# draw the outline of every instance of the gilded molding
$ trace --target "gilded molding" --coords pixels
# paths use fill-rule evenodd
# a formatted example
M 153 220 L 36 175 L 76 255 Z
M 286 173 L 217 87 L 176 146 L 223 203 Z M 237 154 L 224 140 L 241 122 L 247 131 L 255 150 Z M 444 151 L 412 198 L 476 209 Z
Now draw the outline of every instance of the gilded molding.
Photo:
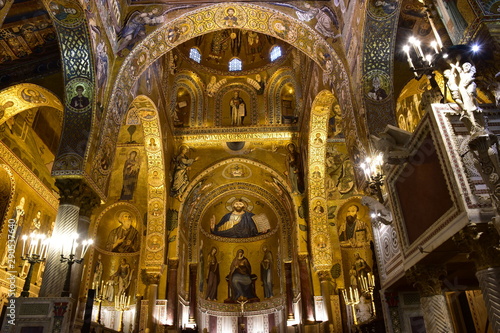
M 13 172 L 17 174 L 42 198 L 56 211 L 59 204 L 58 197 L 54 194 L 52 190 L 46 187 L 34 173 L 29 169 L 26 166 L 11 150 L 7 148 L 3 142 L 0 142 L 0 160 L 11 168 Z

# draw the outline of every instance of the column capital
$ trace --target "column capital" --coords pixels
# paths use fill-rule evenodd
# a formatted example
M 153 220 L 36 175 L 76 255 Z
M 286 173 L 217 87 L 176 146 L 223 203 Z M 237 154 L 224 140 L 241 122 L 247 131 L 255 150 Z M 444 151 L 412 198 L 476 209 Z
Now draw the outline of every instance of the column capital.
M 471 223 L 456 234 L 453 238 L 454 241 L 460 250 L 468 253 L 468 258 L 474 261 L 477 271 L 492 267 L 496 267 L 500 266 L 500 249 L 499 244 L 500 238 L 498 233 L 492 222 L 487 223 Z
M 332 279 L 330 272 L 331 271 L 325 270 L 316 271 L 319 278 L 320 282 L 329 281 L 333 280 Z
M 169 269 L 177 269 L 179 265 L 179 259 L 168 259 L 168 263 Z
M 298 254 L 298 259 L 301 261 L 305 261 L 309 259 L 309 254 L 307 253 L 301 253 L 303 254 Z
M 441 279 L 447 275 L 446 269 L 440 265 L 427 265 L 417 264 L 408 270 L 407 270 L 405 275 L 408 281 L 413 287 L 417 288 L 420 294 L 420 297 L 428 297 L 442 294 L 441 283 Z
M 148 273 L 146 269 L 142 269 L 141 272 L 141 281 L 146 285 L 156 284 L 157 286 L 159 283 L 161 278 L 161 274 L 159 273 Z
M 71 204 L 84 209 L 83 213 L 88 213 L 88 209 L 92 209 L 100 202 L 99 198 L 91 188 L 91 187 L 86 184 L 85 180 L 78 178 L 64 178 L 60 179 L 56 179 L 55 184 L 59 190 L 60 200 L 59 198 L 61 204 Z M 86 216 L 88 215 L 82 214 Z

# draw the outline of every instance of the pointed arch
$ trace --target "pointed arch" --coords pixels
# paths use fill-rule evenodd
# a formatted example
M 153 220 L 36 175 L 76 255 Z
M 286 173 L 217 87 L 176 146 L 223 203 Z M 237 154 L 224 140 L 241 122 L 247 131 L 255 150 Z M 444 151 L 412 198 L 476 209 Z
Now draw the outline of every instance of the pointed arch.
M 0 125 L 10 118 L 20 113 L 30 109 L 44 106 L 49 107 L 54 109 L 60 118 L 61 122 L 63 118 L 63 105 L 57 96 L 50 91 L 36 84 L 22 83 L 7 88 L 0 91 Z
M 279 213 L 282 218 L 280 226 L 282 233 L 281 237 L 287 247 L 283 257 L 291 260 L 292 254 L 292 234 L 293 226 L 296 222 L 295 217 L 288 214 L 293 211 L 294 200 L 289 195 L 292 191 L 287 181 L 283 178 L 282 173 L 263 163 L 247 158 L 235 157 L 216 162 L 209 166 L 192 180 L 186 189 L 186 197 L 182 201 L 179 212 L 187 212 L 186 205 L 191 205 L 190 195 L 198 194 L 193 190 L 201 183 L 216 169 L 235 163 L 247 164 L 262 170 L 270 174 L 286 191 L 283 195 L 278 197 L 267 189 L 257 185 L 245 183 L 245 186 L 251 185 L 254 191 L 269 201 Z M 184 216 L 179 215 L 179 225 L 183 220 L 185 223 L 186 237 L 188 244 L 188 261 L 196 260 L 198 237 L 200 218 L 203 214 L 204 208 L 215 197 L 232 189 L 238 184 L 232 183 L 223 186 L 212 189 L 202 194 L 200 198 L 196 199 L 197 204 L 189 211 L 189 215 L 184 220 Z M 175 257 L 177 255 L 173 254 L 171 256 Z
M 198 75 L 193 72 L 185 70 L 176 75 L 170 98 L 171 102 L 170 106 L 170 110 L 174 110 L 177 102 L 177 90 L 182 87 L 188 91 L 192 99 L 191 103 L 192 107 L 190 111 L 189 120 L 189 127 L 199 127 L 203 126 L 203 123 L 206 118 L 206 110 L 203 97 L 204 85 Z
M 310 228 L 310 234 L 309 236 L 313 261 L 312 263 L 316 270 L 329 270 L 332 265 L 332 245 L 330 239 L 330 234 L 325 226 L 328 225 L 325 177 L 326 167 L 324 162 L 326 158 L 326 146 L 327 140 L 329 115 L 333 105 L 338 100 L 330 91 L 324 90 L 318 93 L 313 102 L 310 119 L 308 143 L 308 181 Z M 318 210 L 314 210 L 319 204 L 324 209 Z
M 295 104 L 296 106 L 294 112 L 301 109 L 302 91 L 300 85 L 297 85 L 293 71 L 291 68 L 282 68 L 275 72 L 268 82 L 267 93 L 267 110 L 271 110 L 273 112 L 269 115 L 268 124 L 282 124 L 282 114 L 281 91 L 285 85 L 290 84 L 294 87 L 295 95 Z
M 226 29 L 224 18 L 224 11 L 228 4 L 222 3 L 208 6 L 188 12 L 171 21 L 167 22 L 149 35 L 133 49 L 123 62 L 114 82 L 108 109 L 104 117 L 98 141 L 93 145 L 92 160 L 88 160 L 92 179 L 98 187 L 104 188 L 108 186 L 109 176 L 99 165 L 104 150 L 102 148 L 110 139 L 113 146 L 116 142 L 116 135 L 108 128 L 113 127 L 114 119 L 121 119 L 125 111 L 124 103 L 117 103 L 118 91 L 129 91 L 141 73 L 157 59 L 185 41 L 211 32 Z M 341 103 L 349 124 L 348 128 L 354 133 L 357 127 L 354 115 L 351 95 L 346 66 L 328 41 L 305 23 L 277 10 L 259 5 L 246 3 L 236 3 L 230 5 L 235 11 L 238 18 L 238 27 L 272 36 L 292 44 L 318 64 L 325 74 L 331 76 L 336 95 L 343 96 Z M 273 28 L 278 23 L 287 28 L 283 31 L 277 31 Z M 179 31 L 179 34 L 172 36 L 168 31 Z
M 139 95 L 133 100 L 127 113 L 126 124 L 142 124 L 144 139 L 144 148 L 146 153 L 147 163 L 147 182 L 148 186 L 147 193 L 148 198 L 147 223 L 145 242 L 145 252 L 142 260 L 149 273 L 160 273 L 164 260 L 166 237 L 164 225 L 165 224 L 166 188 L 164 170 L 164 158 L 163 154 L 164 150 L 158 112 L 156 105 L 150 98 L 144 95 Z

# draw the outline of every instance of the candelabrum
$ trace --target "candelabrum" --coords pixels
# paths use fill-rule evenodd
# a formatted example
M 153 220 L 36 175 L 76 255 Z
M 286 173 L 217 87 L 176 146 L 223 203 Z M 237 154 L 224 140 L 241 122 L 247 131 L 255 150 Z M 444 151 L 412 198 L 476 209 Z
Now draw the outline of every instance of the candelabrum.
M 414 73 L 416 79 L 420 79 L 424 75 L 432 76 L 437 61 L 442 58 L 446 58 L 447 54 L 442 52 L 443 46 L 439 38 L 437 41 L 433 41 L 428 45 L 423 45 L 420 40 L 412 36 L 409 39 L 409 43 L 403 46 L 403 50 L 406 54 L 408 63 L 411 69 Z M 424 50 L 421 48 L 424 47 Z
M 81 243 L 82 247 L 80 258 L 76 260 L 76 251 L 80 244 L 78 241 L 78 234 L 73 234 L 69 241 L 62 241 L 61 251 L 60 258 L 61 263 L 67 263 L 68 267 L 65 281 L 63 291 L 61 294 L 62 297 L 68 297 L 72 294 L 70 292 L 70 288 L 72 265 L 75 263 L 80 264 L 84 261 L 85 254 L 89 247 L 89 246 L 93 244 L 93 240 L 91 239 L 85 240 Z M 69 256 L 65 256 L 64 253 L 67 248 L 70 248 Z M 69 247 L 69 243 L 72 245 Z
M 107 287 L 104 283 L 104 281 L 102 281 L 97 284 L 93 283 L 91 288 L 95 290 L 94 302 L 98 302 L 98 310 L 97 319 L 96 323 L 101 324 L 101 313 L 102 303 L 106 298 L 106 291 Z M 102 289 L 101 286 L 105 286 Z
M 375 158 L 367 157 L 364 162 L 360 165 L 363 170 L 369 186 L 372 191 L 376 194 L 378 199 L 380 203 L 384 203 L 381 187 L 383 184 L 384 176 L 381 171 L 381 167 L 383 164 L 383 154 L 378 154 Z
M 31 282 L 31 280 L 35 264 L 40 263 L 45 261 L 48 247 L 50 240 L 44 234 L 40 234 L 32 233 L 30 236 L 26 235 L 22 235 L 23 245 L 21 260 L 22 260 L 29 264 L 29 268 L 21 294 L 21 297 L 29 297 L 29 293 Z M 28 249 L 26 253 L 26 243 L 28 239 L 29 240 Z M 23 266 L 22 266 L 24 271 L 24 264 Z
M 119 296 L 115 296 L 115 310 L 120 312 L 120 321 L 119 332 L 123 332 L 123 328 L 124 324 L 123 319 L 123 315 L 124 311 L 128 311 L 130 308 L 130 296 L 126 296 L 124 293 Z
M 376 310 L 374 302 L 373 292 L 375 288 L 375 277 L 372 273 L 368 273 L 366 277 L 361 275 L 360 279 L 361 289 L 362 293 L 369 293 L 370 295 L 372 310 L 372 316 L 376 318 Z
M 348 292 L 344 289 L 342 292 L 344 299 L 345 302 L 347 306 L 351 306 L 352 310 L 354 326 L 355 325 L 359 324 L 358 323 L 355 306 L 360 302 L 358 289 L 356 288 L 349 287 L 349 292 Z

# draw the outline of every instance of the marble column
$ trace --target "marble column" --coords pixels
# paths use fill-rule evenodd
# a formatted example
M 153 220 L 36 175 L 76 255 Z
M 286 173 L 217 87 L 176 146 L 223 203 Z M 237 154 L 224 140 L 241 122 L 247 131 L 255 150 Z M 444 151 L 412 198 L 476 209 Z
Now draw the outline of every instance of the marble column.
M 189 323 L 195 323 L 197 315 L 196 314 L 197 309 L 196 294 L 197 287 L 196 283 L 197 271 L 198 264 L 194 263 L 195 264 L 190 264 L 189 269 L 190 274 L 189 279 Z
M 494 332 L 500 332 L 500 253 L 499 244 L 500 238 L 493 222 L 477 224 L 471 223 L 452 238 L 461 250 L 468 253 L 468 257 L 474 261 L 476 268 L 476 274 L 482 294 L 487 310 L 490 324 Z
M 167 325 L 177 327 L 178 325 L 177 314 L 178 300 L 177 279 L 179 260 L 177 259 L 169 259 L 168 262 L 167 290 Z
M 158 285 L 162 274 L 153 273 L 149 273 L 143 272 L 141 275 L 142 282 L 146 285 L 146 289 L 145 294 L 147 294 L 148 306 L 146 323 L 146 328 L 148 328 L 153 331 L 156 324 L 154 317 L 156 307 L 156 303 L 158 295 Z M 138 294 L 136 301 L 139 303 L 143 300 Z M 140 312 L 136 312 L 136 316 L 139 316 Z
M 295 319 L 293 307 L 293 297 L 294 299 L 293 290 L 292 268 L 292 263 L 286 262 L 285 265 L 285 279 L 286 287 L 287 309 L 287 320 L 293 320 Z
M 322 296 L 325 309 L 330 325 L 333 325 L 333 317 L 331 297 L 331 281 L 332 279 L 329 271 L 318 271 L 317 273 L 320 281 L 321 291 Z
M 82 179 L 56 179 L 56 185 L 60 191 L 60 202 L 53 232 L 52 237 L 59 238 L 70 238 L 71 235 L 78 232 L 80 220 L 80 208 L 87 202 L 95 202 L 97 197 L 91 189 Z M 60 297 L 63 290 L 68 264 L 60 262 L 60 245 L 52 243 L 48 251 L 47 258 L 40 291 L 40 297 Z M 72 276 L 73 288 L 70 289 L 73 293 L 71 297 L 78 298 L 78 290 L 75 285 L 79 285 L 81 278 L 81 269 L 77 272 L 75 268 L 79 264 L 74 264 L 73 268 L 75 272 Z
M 300 278 L 301 294 L 302 312 L 303 319 L 306 324 L 314 323 L 315 321 L 313 295 L 308 256 L 307 254 L 300 254 L 298 257 L 299 268 Z
M 426 266 L 418 264 L 406 271 L 406 278 L 413 286 L 417 288 L 420 294 L 420 301 L 425 325 L 427 333 L 452 333 L 454 330 L 445 297 L 442 292 L 441 285 L 441 279 L 446 275 L 446 271 L 443 266 Z

